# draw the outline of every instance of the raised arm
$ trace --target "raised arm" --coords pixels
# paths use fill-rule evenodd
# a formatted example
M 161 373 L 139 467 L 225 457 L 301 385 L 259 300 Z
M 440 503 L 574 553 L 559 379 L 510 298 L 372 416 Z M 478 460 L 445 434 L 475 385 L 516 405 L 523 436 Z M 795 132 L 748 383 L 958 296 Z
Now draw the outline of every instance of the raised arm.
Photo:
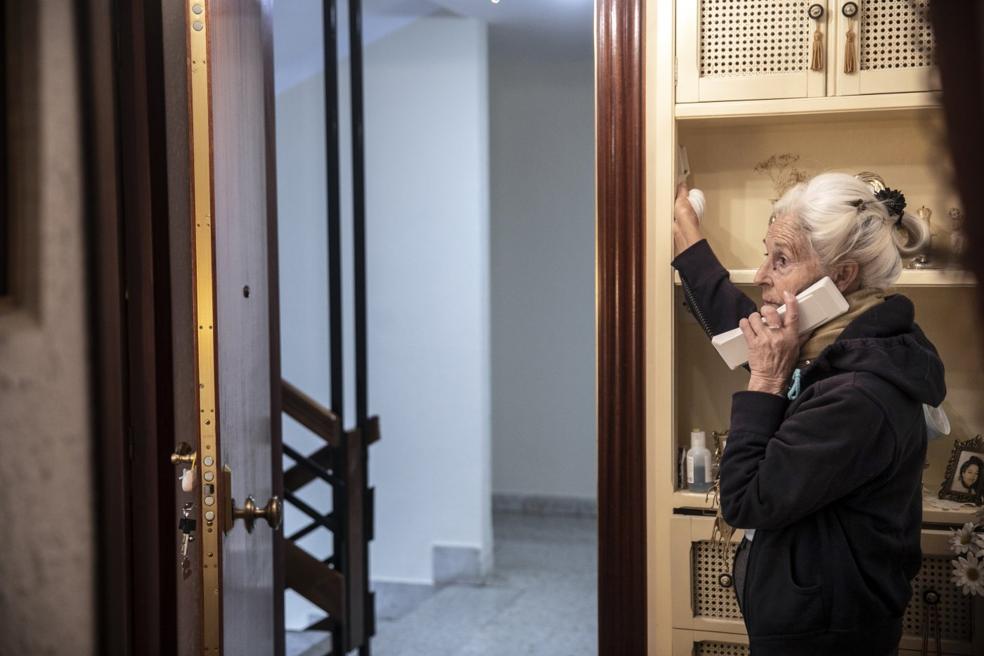
M 698 219 L 687 198 L 687 189 L 685 185 L 679 185 L 674 212 L 674 244 L 677 255 L 672 264 L 679 272 L 688 304 L 706 332 L 711 336 L 736 328 L 740 320 L 749 316 L 758 309 L 753 301 L 731 282 L 727 270 L 720 264 L 700 230 Z

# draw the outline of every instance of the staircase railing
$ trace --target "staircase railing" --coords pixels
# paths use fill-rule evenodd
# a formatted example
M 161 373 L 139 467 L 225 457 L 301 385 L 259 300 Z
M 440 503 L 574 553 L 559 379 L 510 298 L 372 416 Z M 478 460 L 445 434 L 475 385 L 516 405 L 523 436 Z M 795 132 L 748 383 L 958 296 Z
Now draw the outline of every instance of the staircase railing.
M 369 640 L 375 633 L 374 595 L 368 588 L 368 544 L 373 538 L 374 493 L 367 480 L 367 447 L 379 439 L 379 424 L 377 416 L 366 420 L 366 430 L 343 431 L 337 415 L 286 381 L 282 381 L 282 411 L 325 442 L 324 446 L 307 456 L 284 443 L 284 454 L 295 463 L 284 472 L 284 499 L 303 513 L 311 521 L 284 537 L 285 585 L 325 612 L 328 616 L 308 628 L 331 631 L 333 638 L 333 654 L 359 649 L 361 654 L 369 654 Z M 298 546 L 297 542 L 319 528 L 325 528 L 333 534 L 333 552 L 327 559 L 319 559 Z M 319 478 L 331 487 L 331 511 L 324 512 L 297 496 L 300 488 Z

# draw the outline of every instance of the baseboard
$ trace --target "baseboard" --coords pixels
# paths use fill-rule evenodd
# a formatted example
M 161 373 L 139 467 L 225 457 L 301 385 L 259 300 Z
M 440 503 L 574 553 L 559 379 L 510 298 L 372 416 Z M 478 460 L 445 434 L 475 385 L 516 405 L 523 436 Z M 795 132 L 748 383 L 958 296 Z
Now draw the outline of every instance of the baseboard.
M 483 567 L 480 548 L 471 546 L 445 545 L 434 545 L 432 549 L 432 561 L 434 580 L 435 585 L 462 584 L 484 584 L 486 573 Z
M 498 494 L 493 494 L 493 512 L 525 514 L 539 516 L 597 517 L 597 503 L 594 499 L 574 497 L 536 495 Z

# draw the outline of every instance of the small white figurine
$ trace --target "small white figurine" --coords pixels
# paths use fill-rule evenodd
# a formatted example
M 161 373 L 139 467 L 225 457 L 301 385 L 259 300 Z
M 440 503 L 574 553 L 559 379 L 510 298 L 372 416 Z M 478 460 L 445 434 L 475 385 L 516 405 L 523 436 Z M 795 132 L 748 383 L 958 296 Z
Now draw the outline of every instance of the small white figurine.
M 929 236 L 923 248 L 923 252 L 918 253 L 910 262 L 910 266 L 916 269 L 935 268 L 935 263 L 931 260 L 932 244 L 936 233 L 933 229 L 931 220 L 932 210 L 925 206 L 923 206 L 916 210 L 916 215 L 927 227 Z
M 949 241 L 950 250 L 953 255 L 962 255 L 966 248 L 966 236 L 963 229 L 964 221 L 964 216 L 962 211 L 958 208 L 954 207 L 949 210 L 948 214 L 950 221 L 950 229 L 951 231 Z

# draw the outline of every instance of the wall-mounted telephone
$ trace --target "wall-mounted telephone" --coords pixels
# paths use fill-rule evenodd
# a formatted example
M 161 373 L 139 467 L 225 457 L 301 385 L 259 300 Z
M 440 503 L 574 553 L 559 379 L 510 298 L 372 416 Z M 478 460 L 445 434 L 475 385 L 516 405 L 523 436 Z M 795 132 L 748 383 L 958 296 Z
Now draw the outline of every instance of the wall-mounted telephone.
M 678 186 L 682 183 L 686 182 L 691 173 L 689 161 L 686 148 L 682 146 L 678 146 L 677 153 L 677 173 L 675 185 Z M 702 191 L 698 189 L 690 189 L 688 193 L 688 198 L 699 220 L 702 220 L 706 203 L 705 197 Z
M 803 334 L 811 331 L 848 311 L 849 304 L 829 277 L 824 277 L 797 295 L 799 306 L 798 333 Z M 748 347 L 740 327 L 712 337 L 712 343 L 730 368 L 734 369 L 748 361 Z M 784 316 L 787 307 L 783 305 L 776 310 L 780 316 Z

